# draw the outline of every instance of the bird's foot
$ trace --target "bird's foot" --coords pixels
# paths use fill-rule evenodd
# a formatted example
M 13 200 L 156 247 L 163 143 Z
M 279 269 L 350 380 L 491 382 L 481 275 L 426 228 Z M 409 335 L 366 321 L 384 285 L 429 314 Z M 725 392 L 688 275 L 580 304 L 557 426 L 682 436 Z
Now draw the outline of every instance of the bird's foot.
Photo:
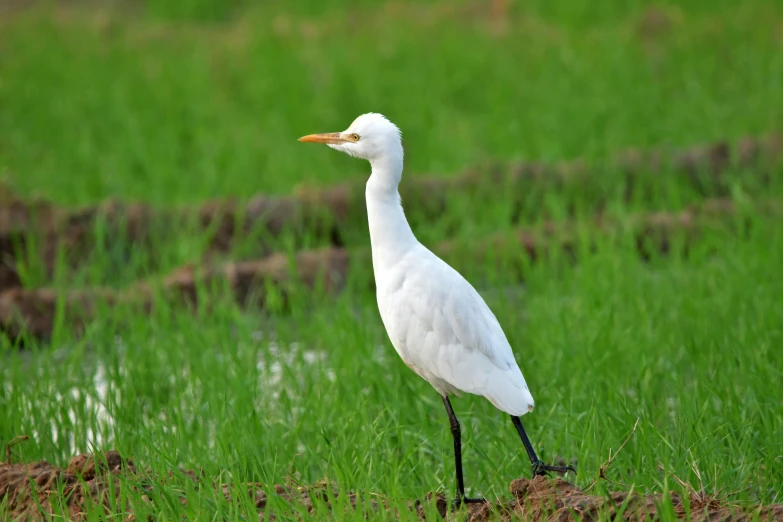
M 476 498 L 462 497 L 458 495 L 452 503 L 452 511 L 456 511 L 464 504 L 482 504 L 488 502 L 483 498 Z
M 566 466 L 546 465 L 542 460 L 538 460 L 532 463 L 533 476 L 544 476 L 551 472 L 565 473 L 571 471 L 576 474 L 576 469 L 571 465 Z

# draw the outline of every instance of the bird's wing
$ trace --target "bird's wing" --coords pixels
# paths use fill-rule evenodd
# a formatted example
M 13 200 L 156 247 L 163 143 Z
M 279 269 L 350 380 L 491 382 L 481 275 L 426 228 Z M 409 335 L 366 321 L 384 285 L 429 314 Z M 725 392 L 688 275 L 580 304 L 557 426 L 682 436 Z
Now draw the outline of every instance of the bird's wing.
M 506 337 L 497 319 L 473 286 L 447 264 L 441 262 L 438 270 L 429 271 L 428 275 L 411 277 L 406 282 L 409 305 L 416 316 L 441 340 L 448 343 L 455 341 L 468 350 L 474 350 L 486 357 L 497 369 L 506 370 L 511 365 L 517 365 Z
M 402 357 L 415 371 L 438 387 L 434 381 L 440 379 L 456 389 L 485 396 L 498 406 L 497 401 L 506 400 L 492 395 L 501 395 L 517 404 L 511 410 L 527 409 L 533 402 L 503 330 L 492 312 L 478 293 L 461 275 L 440 259 L 427 251 L 406 260 L 397 267 L 398 281 L 379 302 L 384 301 L 381 312 L 393 343 Z

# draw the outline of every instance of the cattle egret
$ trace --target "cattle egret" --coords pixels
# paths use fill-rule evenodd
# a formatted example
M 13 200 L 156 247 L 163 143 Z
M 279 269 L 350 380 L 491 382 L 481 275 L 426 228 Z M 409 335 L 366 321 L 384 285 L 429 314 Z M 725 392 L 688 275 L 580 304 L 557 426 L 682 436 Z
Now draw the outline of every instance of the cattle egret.
M 366 184 L 366 199 L 378 309 L 387 333 L 396 351 L 407 366 L 430 383 L 441 396 L 449 419 L 454 445 L 457 491 L 455 505 L 485 501 L 465 497 L 462 467 L 460 425 L 449 400 L 449 394 L 463 392 L 484 396 L 497 408 L 510 415 L 532 464 L 534 476 L 554 472 L 575 471 L 571 466 L 548 466 L 538 458 L 519 418 L 534 409 L 534 401 L 504 333 L 495 316 L 470 283 L 416 239 L 405 217 L 398 190 L 403 168 L 403 150 L 400 129 L 377 112 L 358 116 L 346 131 L 303 136 L 299 141 L 326 144 L 332 148 L 371 162 L 371 174 Z

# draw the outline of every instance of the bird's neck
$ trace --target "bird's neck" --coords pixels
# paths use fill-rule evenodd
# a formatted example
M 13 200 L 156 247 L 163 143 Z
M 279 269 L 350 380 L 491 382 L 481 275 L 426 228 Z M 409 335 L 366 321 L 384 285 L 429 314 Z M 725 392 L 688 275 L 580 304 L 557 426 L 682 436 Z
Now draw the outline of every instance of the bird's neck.
M 398 187 L 402 171 L 402 159 L 401 154 L 399 158 L 385 158 L 371 162 L 372 168 L 372 173 L 366 185 L 366 201 L 372 250 L 373 265 L 377 282 L 379 277 L 379 273 L 392 266 L 412 247 L 416 245 L 417 241 L 406 219 L 401 203 Z

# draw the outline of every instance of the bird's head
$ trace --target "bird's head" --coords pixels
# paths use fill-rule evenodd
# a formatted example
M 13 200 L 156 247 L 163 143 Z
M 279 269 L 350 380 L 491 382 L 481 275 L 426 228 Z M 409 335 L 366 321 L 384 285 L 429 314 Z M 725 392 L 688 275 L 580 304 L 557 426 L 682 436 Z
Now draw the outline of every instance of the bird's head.
M 302 142 L 325 143 L 330 147 L 356 157 L 373 162 L 394 158 L 402 159 L 402 152 L 401 133 L 399 128 L 382 115 L 377 113 L 366 113 L 356 118 L 345 131 L 320 134 L 313 134 L 302 137 L 298 141 Z

